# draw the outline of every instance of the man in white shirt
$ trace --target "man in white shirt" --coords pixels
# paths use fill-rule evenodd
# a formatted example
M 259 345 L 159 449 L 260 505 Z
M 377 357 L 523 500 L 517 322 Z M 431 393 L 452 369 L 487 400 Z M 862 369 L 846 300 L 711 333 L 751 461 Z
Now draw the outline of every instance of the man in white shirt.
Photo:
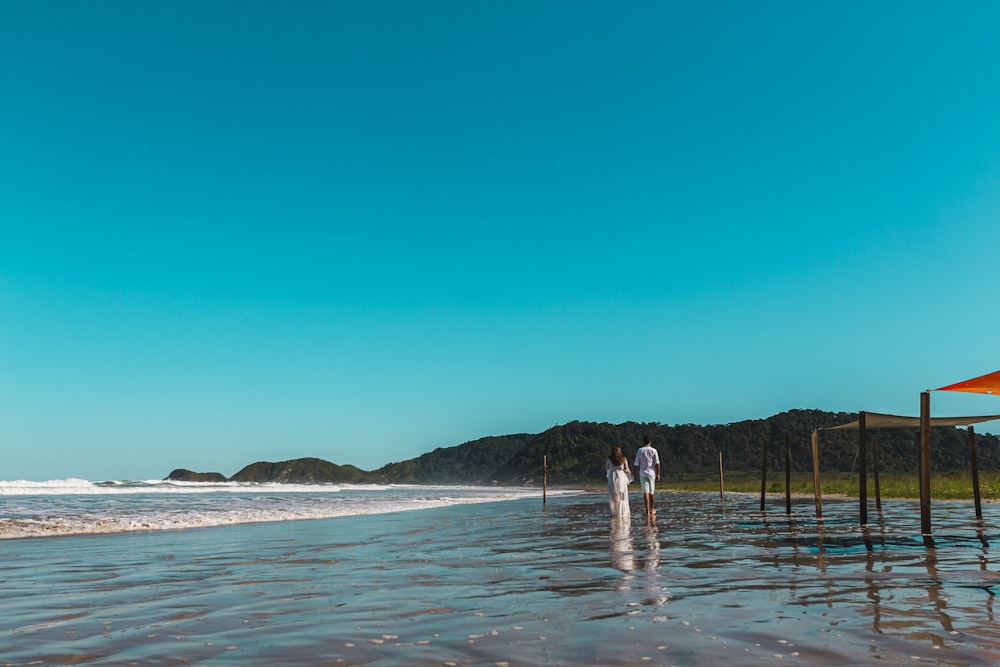
M 654 501 L 655 485 L 660 479 L 660 462 L 657 450 L 652 446 L 650 437 L 645 437 L 644 446 L 639 449 L 636 455 L 634 464 L 639 470 L 639 479 L 643 491 L 647 518 L 656 515 Z

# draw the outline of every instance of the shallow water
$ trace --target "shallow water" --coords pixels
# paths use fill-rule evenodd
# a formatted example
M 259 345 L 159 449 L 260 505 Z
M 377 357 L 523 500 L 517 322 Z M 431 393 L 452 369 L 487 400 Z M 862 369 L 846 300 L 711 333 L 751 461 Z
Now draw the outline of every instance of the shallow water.
M 812 502 L 800 504 L 786 517 L 783 498 L 761 515 L 757 498 L 730 496 L 724 514 L 717 496 L 706 494 L 660 494 L 657 523 L 648 526 L 634 497 L 632 522 L 612 523 L 603 494 L 581 496 L 519 500 L 388 514 L 159 532 L 11 540 L 0 543 L 0 664 L 287 665 L 610 664 L 857 664 L 925 662 L 954 665 L 990 664 L 1000 660 L 1000 630 L 994 618 L 1000 514 L 996 505 L 987 505 L 985 522 L 977 524 L 969 503 L 935 503 L 935 546 L 929 549 L 920 538 L 918 504 L 888 501 L 865 532 L 856 524 L 856 502 L 826 500 L 823 525 L 811 518 Z

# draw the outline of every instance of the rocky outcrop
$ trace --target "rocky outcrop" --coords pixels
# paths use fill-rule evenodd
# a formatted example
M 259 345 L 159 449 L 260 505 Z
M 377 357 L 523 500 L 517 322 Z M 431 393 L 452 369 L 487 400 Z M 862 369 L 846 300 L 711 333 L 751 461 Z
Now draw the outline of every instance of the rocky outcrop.
M 169 474 L 165 479 L 173 481 L 198 482 L 219 483 L 229 481 L 226 477 L 220 473 L 214 472 L 201 473 L 195 472 L 185 469 L 176 469 Z

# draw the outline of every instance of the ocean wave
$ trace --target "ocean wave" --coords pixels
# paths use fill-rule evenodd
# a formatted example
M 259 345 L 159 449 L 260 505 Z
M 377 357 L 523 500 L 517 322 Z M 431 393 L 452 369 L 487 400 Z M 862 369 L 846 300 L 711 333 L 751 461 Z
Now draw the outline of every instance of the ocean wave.
M 72 478 L 63 480 L 35 481 L 18 480 L 14 481 L 0 481 L 0 496 L 31 495 L 109 495 L 163 493 L 220 493 L 231 492 L 244 493 L 280 491 L 284 493 L 321 492 L 331 493 L 341 491 L 347 488 L 364 489 L 389 488 L 370 485 L 257 483 L 227 482 L 194 482 L 170 480 L 116 480 L 96 482 Z
M 458 505 L 515 500 L 539 495 L 540 490 L 520 488 L 392 485 L 384 486 L 319 485 L 147 482 L 92 483 L 84 480 L 53 480 L 48 482 L 0 482 L 0 495 L 10 496 L 0 508 L 0 539 L 9 538 L 116 533 L 139 531 L 175 530 L 251 523 L 330 518 L 358 515 L 381 514 Z M 573 493 L 562 489 L 549 495 Z
M 347 490 L 379 492 L 396 489 L 418 489 L 435 491 L 449 489 L 494 494 L 538 494 L 540 490 L 521 487 L 492 487 L 449 485 L 365 484 L 323 483 L 301 484 L 270 482 L 197 482 L 170 480 L 114 480 L 95 482 L 82 479 L 70 478 L 61 480 L 35 481 L 18 480 L 12 481 L 0 481 L 0 496 L 41 495 L 110 495 L 164 493 L 194 494 L 201 493 L 339 493 Z
M 213 511 L 159 512 L 155 511 L 143 512 L 136 515 L 62 516 L 22 518 L 0 518 L 0 539 L 6 538 L 100 534 L 145 531 L 174 530 L 254 523 L 331 518 L 346 516 L 395 512 L 445 505 L 450 503 L 422 504 L 358 508 L 326 508 L 287 507 L 268 509 L 236 509 Z

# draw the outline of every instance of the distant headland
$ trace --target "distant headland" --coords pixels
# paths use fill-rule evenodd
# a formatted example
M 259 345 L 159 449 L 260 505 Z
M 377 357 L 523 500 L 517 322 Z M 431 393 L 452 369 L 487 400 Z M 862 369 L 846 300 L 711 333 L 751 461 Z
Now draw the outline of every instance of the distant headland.
M 317 458 L 302 458 L 281 462 L 259 462 L 248 465 L 229 478 L 217 472 L 200 473 L 184 469 L 173 470 L 168 476 L 167 480 L 195 482 L 293 483 L 297 484 L 320 483 L 356 483 L 373 481 L 373 473 L 364 471 L 351 465 L 342 466 Z
M 541 433 L 483 437 L 457 446 L 438 448 L 413 459 L 391 463 L 371 472 L 349 465 L 339 465 L 317 458 L 302 458 L 280 462 L 255 462 L 229 477 L 217 472 L 197 472 L 176 468 L 165 478 L 174 481 L 272 483 L 356 483 L 541 485 L 544 457 L 550 484 L 581 484 L 604 478 L 604 462 L 611 448 L 617 445 L 632 456 L 645 436 L 652 438 L 668 475 L 702 475 L 717 472 L 721 452 L 727 471 L 759 471 L 764 447 L 783 447 L 786 432 L 791 438 L 793 472 L 811 471 L 810 434 L 815 430 L 856 420 L 856 413 L 793 409 L 764 419 L 714 425 L 635 423 L 616 424 L 574 421 L 554 426 Z M 917 469 L 916 429 L 881 429 L 876 432 L 880 468 L 885 471 L 912 471 Z M 970 466 L 968 438 L 964 430 L 943 427 L 932 429 L 933 468 L 940 471 L 963 470 Z M 823 434 L 820 456 L 821 469 L 830 472 L 849 472 L 856 468 L 857 432 L 831 431 Z M 978 465 L 983 470 L 1000 469 L 1000 437 L 978 433 Z M 776 471 L 784 463 L 775 454 L 770 457 Z

